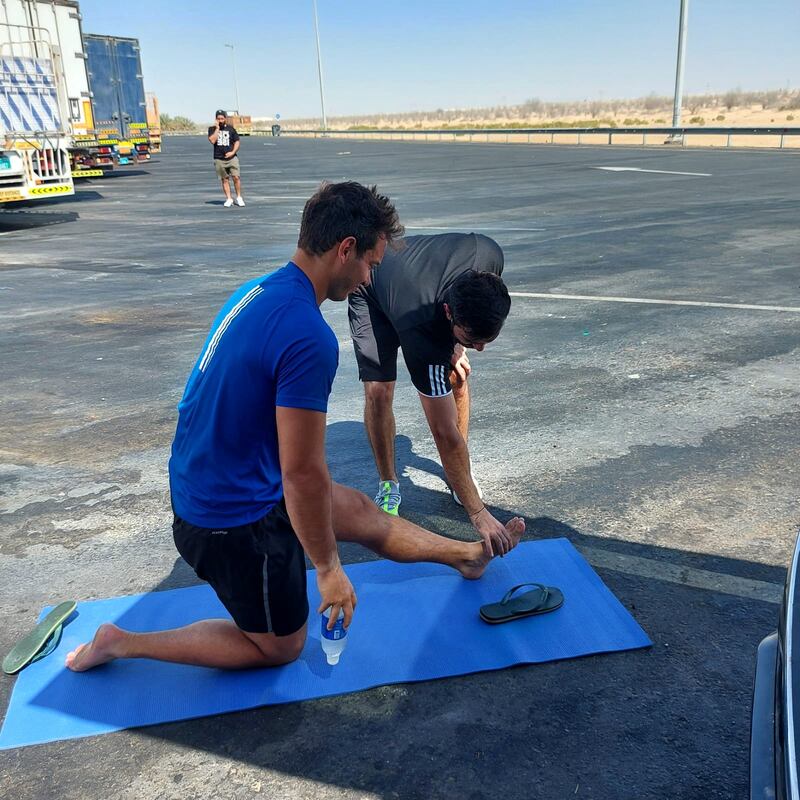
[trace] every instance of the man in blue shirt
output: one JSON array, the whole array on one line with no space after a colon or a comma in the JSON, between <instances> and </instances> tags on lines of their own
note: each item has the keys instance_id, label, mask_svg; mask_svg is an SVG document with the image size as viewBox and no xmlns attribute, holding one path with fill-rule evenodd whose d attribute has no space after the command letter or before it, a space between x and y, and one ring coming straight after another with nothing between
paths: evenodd
<instances>
[{"instance_id":1,"label":"man in blue shirt","mask_svg":"<svg viewBox=\"0 0 800 800\"><path fill-rule=\"evenodd\" d=\"M287 663L298 657L305 643L308 612L305 554L315 566L321 601L318 611L331 607L331 627L342 610L348 627L356 604L355 592L338 559L337 540L357 542L390 559L403 562L428 561L448 564L470 580L480 577L492 557L479 543L450 540L380 511L368 496L332 482L324 459L327 402L338 363L338 341L318 310L324 299L340 301L369 280L371 269L379 265L387 245L403 232L394 208L386 197L356 183L324 184L305 205L297 250L286 267L242 286L220 311L191 374L179 407L179 418L169 466L176 547L187 562L213 587L232 619L209 619L164 632L134 633L105 622L92 641L67 655L66 665L80 672L117 658L148 658L220 668L262 667ZM514 546L524 533L524 522L516 517L506 525Z\"/></svg>"}]
</instances>

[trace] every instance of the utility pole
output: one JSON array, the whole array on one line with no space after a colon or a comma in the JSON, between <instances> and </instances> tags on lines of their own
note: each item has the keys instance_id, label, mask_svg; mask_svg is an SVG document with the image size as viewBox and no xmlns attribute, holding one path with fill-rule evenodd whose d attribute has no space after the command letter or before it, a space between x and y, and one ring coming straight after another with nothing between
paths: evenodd
<instances>
[{"instance_id":1,"label":"utility pole","mask_svg":"<svg viewBox=\"0 0 800 800\"><path fill-rule=\"evenodd\" d=\"M240 116L241 112L239 102L239 98L237 77L234 45L230 44L225 44L224 46L231 49L233 70L234 86L236 109L236 114Z\"/></svg>"},{"instance_id":2,"label":"utility pole","mask_svg":"<svg viewBox=\"0 0 800 800\"><path fill-rule=\"evenodd\" d=\"M318 71L320 94L322 117L323 130L327 130L327 119L325 109L323 80L320 45L317 6L316 0L312 0L313 4L314 19L314 23L316 39L317 59Z\"/></svg>"},{"instance_id":3,"label":"utility pole","mask_svg":"<svg viewBox=\"0 0 800 800\"><path fill-rule=\"evenodd\" d=\"M681 0L678 45L676 75L673 114L672 127L680 127L681 123L681 112L683 89L684 67L684 59L685 55L689 0Z\"/></svg>"}]
</instances>

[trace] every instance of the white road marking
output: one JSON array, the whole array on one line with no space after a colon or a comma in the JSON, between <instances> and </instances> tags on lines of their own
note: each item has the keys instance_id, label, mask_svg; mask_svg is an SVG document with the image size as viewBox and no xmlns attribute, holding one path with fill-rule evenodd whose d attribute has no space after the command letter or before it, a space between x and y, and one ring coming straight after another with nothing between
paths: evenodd
<instances>
[{"instance_id":1,"label":"white road marking","mask_svg":"<svg viewBox=\"0 0 800 800\"><path fill-rule=\"evenodd\" d=\"M783 312L800 313L800 307L788 306L765 305L679 300L654 299L619 297L580 295L520 292L509 292L509 296L542 299L570 300L662 305L668 305L711 308L724 308L744 310Z\"/></svg>"},{"instance_id":2,"label":"white road marking","mask_svg":"<svg viewBox=\"0 0 800 800\"><path fill-rule=\"evenodd\" d=\"M725 594L776 604L782 603L783 585L735 576L727 574L676 565L665 561L627 555L592 547L578 547L591 564L627 574L695 587Z\"/></svg>"},{"instance_id":3,"label":"white road marking","mask_svg":"<svg viewBox=\"0 0 800 800\"><path fill-rule=\"evenodd\" d=\"M405 225L404 228L411 230L441 230L452 231L461 228L465 230L468 229L472 231L479 231L483 230L497 232L538 232L545 231L547 228L541 228L515 227L507 228L490 226L486 227L475 227L470 225L460 226L433 226L411 225Z\"/></svg>"},{"instance_id":4,"label":"white road marking","mask_svg":"<svg viewBox=\"0 0 800 800\"><path fill-rule=\"evenodd\" d=\"M617 172L635 172L652 173L665 174L709 177L713 175L710 173L686 172L677 171L657 170L632 167L623 167L601 166L599 167L592 167L593 169Z\"/></svg>"}]
</instances>

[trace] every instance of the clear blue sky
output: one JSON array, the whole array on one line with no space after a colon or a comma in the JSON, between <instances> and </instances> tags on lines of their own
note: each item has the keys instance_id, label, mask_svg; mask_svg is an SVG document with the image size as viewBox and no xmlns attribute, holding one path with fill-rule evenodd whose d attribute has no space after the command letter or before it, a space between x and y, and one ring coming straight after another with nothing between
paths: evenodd
<instances>
[{"instance_id":1,"label":"clear blue sky","mask_svg":"<svg viewBox=\"0 0 800 800\"><path fill-rule=\"evenodd\" d=\"M679 0L339 0L318 0L327 112L328 116L516 103L532 97L548 100L630 97L673 93ZM141 41L146 90L158 93L162 111L206 121L217 107L234 107L230 43L235 45L242 112L257 116L280 114L285 118L320 114L311 0L171 0L145 5L134 15L131 5L98 0L81 0L84 32L137 37ZM800 87L800 0L690 0L685 92L693 92Z\"/></svg>"}]
</instances>

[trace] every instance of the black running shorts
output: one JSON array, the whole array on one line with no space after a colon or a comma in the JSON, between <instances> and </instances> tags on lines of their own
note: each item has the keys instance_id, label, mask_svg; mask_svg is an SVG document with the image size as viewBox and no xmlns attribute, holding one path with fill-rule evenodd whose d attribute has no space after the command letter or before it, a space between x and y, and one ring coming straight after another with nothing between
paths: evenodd
<instances>
[{"instance_id":1,"label":"black running shorts","mask_svg":"<svg viewBox=\"0 0 800 800\"><path fill-rule=\"evenodd\" d=\"M421 394L432 397L448 395L451 391L450 376L452 369L453 341L432 335L424 327L414 328L398 333L390 320L374 301L363 293L357 292L349 296L348 315L360 381L393 382L397 380L397 359L398 349L402 349L404 360L413 384Z\"/></svg>"},{"instance_id":2,"label":"black running shorts","mask_svg":"<svg viewBox=\"0 0 800 800\"><path fill-rule=\"evenodd\" d=\"M173 536L178 551L200 578L210 584L238 627L243 631L251 633L273 633L279 636L290 635L299 630L307 620L309 611L307 595L306 567L304 551L292 528L283 499L265 516L252 524L226 529L209 529L196 526L174 515Z\"/></svg>"}]
</instances>

